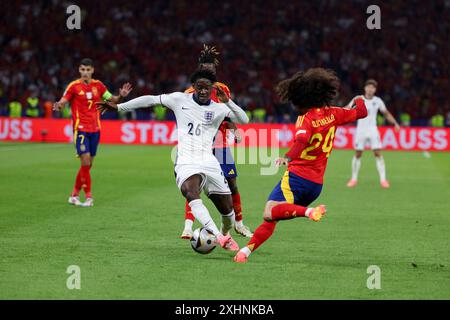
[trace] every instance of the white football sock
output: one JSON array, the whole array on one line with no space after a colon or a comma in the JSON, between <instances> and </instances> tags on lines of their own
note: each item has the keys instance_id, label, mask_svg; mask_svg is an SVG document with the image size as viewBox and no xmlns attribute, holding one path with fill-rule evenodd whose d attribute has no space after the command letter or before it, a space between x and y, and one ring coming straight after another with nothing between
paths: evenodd
<instances>
[{"instance_id":1,"label":"white football sock","mask_svg":"<svg viewBox=\"0 0 450 320\"><path fill-rule=\"evenodd\" d=\"M185 222L185 229L192 229L193 225L193 221L189 219L186 219Z\"/></svg>"},{"instance_id":2,"label":"white football sock","mask_svg":"<svg viewBox=\"0 0 450 320\"><path fill-rule=\"evenodd\" d=\"M220 233L216 225L210 215L207 208L206 207L203 203L201 199L197 199L190 202L189 201L189 205L195 218L202 224L202 226L208 229L213 232L213 233L216 237Z\"/></svg>"},{"instance_id":3,"label":"white football sock","mask_svg":"<svg viewBox=\"0 0 450 320\"><path fill-rule=\"evenodd\" d=\"M376 157L376 166L380 177L380 181L385 181L386 179L386 172L384 159L381 155L380 157Z\"/></svg>"},{"instance_id":4,"label":"white football sock","mask_svg":"<svg viewBox=\"0 0 450 320\"><path fill-rule=\"evenodd\" d=\"M239 251L243 253L248 257L251 253L251 250L246 246L245 246Z\"/></svg>"},{"instance_id":5,"label":"white football sock","mask_svg":"<svg viewBox=\"0 0 450 320\"><path fill-rule=\"evenodd\" d=\"M354 156L352 160L352 179L357 181L359 172L361 165L361 158L356 158L356 156Z\"/></svg>"},{"instance_id":6,"label":"white football sock","mask_svg":"<svg viewBox=\"0 0 450 320\"><path fill-rule=\"evenodd\" d=\"M221 216L222 220L222 231L224 235L227 235L229 231L233 228L235 221L235 213L233 209L229 214Z\"/></svg>"},{"instance_id":7,"label":"white football sock","mask_svg":"<svg viewBox=\"0 0 450 320\"><path fill-rule=\"evenodd\" d=\"M309 218L311 212L312 213L314 210L314 208L307 208L307 210L305 212L305 216Z\"/></svg>"}]
</instances>

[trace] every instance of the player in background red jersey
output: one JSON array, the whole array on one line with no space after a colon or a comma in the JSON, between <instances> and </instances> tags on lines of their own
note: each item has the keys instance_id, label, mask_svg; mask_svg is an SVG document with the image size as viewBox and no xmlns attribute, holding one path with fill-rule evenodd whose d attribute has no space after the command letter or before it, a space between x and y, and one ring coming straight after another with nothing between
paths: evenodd
<instances>
[{"instance_id":1,"label":"player in background red jersey","mask_svg":"<svg viewBox=\"0 0 450 320\"><path fill-rule=\"evenodd\" d=\"M264 221L255 231L253 236L246 246L239 251L234 258L234 262L247 262L249 255L254 251L272 235L278 221L292 219L298 217L307 217L314 221L320 221L326 210L324 205L320 205L314 208L307 208L319 195L322 189L323 179L328 159L333 147L333 143L337 126L345 124L367 116L367 111L363 99L355 99L356 108L348 109L337 107L329 107L336 94L339 86L339 80L333 71L320 68L313 68L303 72L298 72L291 78L280 82L277 88L278 93L282 101L292 103L297 107L300 114L296 123L294 143L284 157L276 159L276 166L287 165L288 169L279 183L273 190L269 197L264 210Z\"/></svg>"},{"instance_id":2,"label":"player in background red jersey","mask_svg":"<svg viewBox=\"0 0 450 320\"><path fill-rule=\"evenodd\" d=\"M240 142L241 137L236 125L226 118L220 127L215 139L213 147L213 151L221 166L224 175L227 180L232 193L233 205L235 213L235 231L242 236L249 237L253 235L249 228L244 225L242 211L241 201L236 179L237 177L237 171L232 154L227 141L227 132L233 132L236 142ZM216 68L219 63L217 57L219 54L214 46L210 47L204 44L204 48L200 53L198 69L205 69L217 74ZM192 236L192 227L195 219L189 206L188 202L185 203L185 225L182 233L181 238L189 240ZM213 84L218 87L231 99L231 93L228 86L220 82ZM213 88L211 95L211 100L218 102L217 89ZM195 91L192 86L184 91L189 94Z\"/></svg>"},{"instance_id":3,"label":"player in background red jersey","mask_svg":"<svg viewBox=\"0 0 450 320\"><path fill-rule=\"evenodd\" d=\"M71 82L67 87L62 98L54 104L53 109L58 111L62 109L66 103L70 103L73 123L73 134L76 150L81 162L80 168L77 174L73 191L69 199L70 204L85 206L93 206L93 198L91 192L91 177L90 172L100 139L100 133L101 125L99 112L94 104L102 100L106 100L118 103L131 92L132 88L129 83L124 84L119 91L119 95L115 96L110 93L104 84L100 81L92 78L94 71L93 60L86 58L80 61L79 67L80 79ZM83 204L80 200L79 195L82 188L85 192L86 200Z\"/></svg>"}]
</instances>

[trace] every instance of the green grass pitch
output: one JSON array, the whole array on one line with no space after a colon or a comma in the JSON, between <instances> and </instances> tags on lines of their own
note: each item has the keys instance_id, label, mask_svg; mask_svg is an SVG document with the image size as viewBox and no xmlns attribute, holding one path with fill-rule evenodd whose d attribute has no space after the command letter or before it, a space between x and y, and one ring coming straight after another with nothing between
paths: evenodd
<instances>
[{"instance_id":1,"label":"green grass pitch","mask_svg":"<svg viewBox=\"0 0 450 320\"><path fill-rule=\"evenodd\" d=\"M316 203L328 204L328 215L318 224L305 219L280 222L272 238L252 255L247 265L232 263L233 254L218 248L208 255L199 255L192 250L188 241L179 238L183 225L184 201L176 187L170 155L171 147L123 146L101 145L92 171L95 208L79 208L70 206L67 201L79 163L70 144L26 144L0 143L0 299L450 299L450 153L431 153L431 158L425 158L421 152L384 152L391 189L385 190L379 186L374 158L370 152L364 153L359 186L351 190L345 186L349 175L352 152L335 150L331 156L323 191ZM261 177L258 165L238 165L238 182L243 203L245 222L254 230L262 220L262 209L269 193L282 174ZM81 290L69 290L66 286L68 265L78 265L81 270ZM369 265L378 265L381 270L381 289L369 290L366 286ZM210 202L205 201L217 223L220 219ZM236 239L241 246L246 244L246 239L236 235Z\"/></svg>"}]
</instances>

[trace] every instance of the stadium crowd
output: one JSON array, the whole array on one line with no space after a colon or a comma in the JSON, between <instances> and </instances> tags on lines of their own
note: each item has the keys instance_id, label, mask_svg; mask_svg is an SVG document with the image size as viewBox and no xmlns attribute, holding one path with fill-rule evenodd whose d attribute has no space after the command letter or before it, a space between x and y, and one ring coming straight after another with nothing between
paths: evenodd
<instances>
[{"instance_id":1,"label":"stadium crowd","mask_svg":"<svg viewBox=\"0 0 450 320\"><path fill-rule=\"evenodd\" d=\"M0 21L0 116L69 117L69 110L58 115L51 111L51 104L61 96L66 85L78 76L77 67L81 58L89 57L94 60L96 68L95 77L102 80L115 93L123 82L130 81L135 86L131 96L179 91L189 86L189 75L196 67L196 60L203 43L215 45L221 53L218 77L231 88L235 100L253 116L253 121L266 122L288 122L295 116L289 106L280 104L274 92L274 84L302 68L321 66L336 70L342 81L336 105L346 104L355 94L361 94L364 81L369 77L379 81L378 95L383 98L391 112L405 124L428 125L433 121L436 125L450 124L450 109L447 97L449 85L449 33L450 1L424 1L392 2L381 6L381 30L369 30L366 25L368 3L364 1L238 1L169 1L165 0L95 1L82 0L77 2L82 11L81 30L69 30L66 26L68 1L36 1L15 1L13 5L1 1L0 7L5 14ZM134 115L137 119L170 118L170 112L143 110Z\"/></svg>"}]
</instances>

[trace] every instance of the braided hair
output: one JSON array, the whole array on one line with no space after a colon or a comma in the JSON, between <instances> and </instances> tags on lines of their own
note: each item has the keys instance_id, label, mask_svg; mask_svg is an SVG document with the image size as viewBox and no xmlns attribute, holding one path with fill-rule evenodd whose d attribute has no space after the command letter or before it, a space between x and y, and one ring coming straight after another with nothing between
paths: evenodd
<instances>
[{"instance_id":1,"label":"braided hair","mask_svg":"<svg viewBox=\"0 0 450 320\"><path fill-rule=\"evenodd\" d=\"M203 48L203 49L200 53L199 59L198 60L199 64L207 63L211 63L215 65L216 67L219 65L219 61L217 57L218 57L220 53L219 53L215 47L216 46L209 46L205 44L204 43Z\"/></svg>"}]
</instances>

